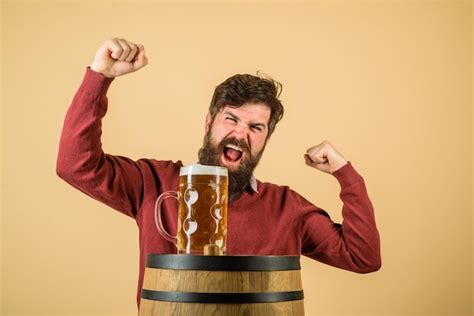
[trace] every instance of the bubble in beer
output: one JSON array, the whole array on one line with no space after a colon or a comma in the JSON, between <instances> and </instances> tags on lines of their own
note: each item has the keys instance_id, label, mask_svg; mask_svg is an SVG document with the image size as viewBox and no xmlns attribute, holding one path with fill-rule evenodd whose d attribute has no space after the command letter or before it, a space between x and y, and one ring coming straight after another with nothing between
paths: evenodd
<instances>
[{"instance_id":1,"label":"bubble in beer","mask_svg":"<svg viewBox=\"0 0 474 316\"><path fill-rule=\"evenodd\" d=\"M217 196L214 188L211 187L206 189L201 193L202 202L206 203L207 204L211 204L215 203Z\"/></svg>"},{"instance_id":2,"label":"bubble in beer","mask_svg":"<svg viewBox=\"0 0 474 316\"><path fill-rule=\"evenodd\" d=\"M187 205L192 204L193 204L197 201L198 197L198 192L193 188L187 188L184 194L184 199Z\"/></svg>"},{"instance_id":3,"label":"bubble in beer","mask_svg":"<svg viewBox=\"0 0 474 316\"><path fill-rule=\"evenodd\" d=\"M197 223L194 219L190 218L189 218L185 220L183 224L183 228L186 233L186 234L190 235L194 233L197 229Z\"/></svg>"}]
</instances>

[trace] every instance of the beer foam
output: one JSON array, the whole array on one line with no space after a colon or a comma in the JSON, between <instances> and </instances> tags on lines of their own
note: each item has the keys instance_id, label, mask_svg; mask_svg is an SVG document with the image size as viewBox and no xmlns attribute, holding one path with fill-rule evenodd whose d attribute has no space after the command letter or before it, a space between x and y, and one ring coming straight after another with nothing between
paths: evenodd
<instances>
[{"instance_id":1,"label":"beer foam","mask_svg":"<svg viewBox=\"0 0 474 316\"><path fill-rule=\"evenodd\" d=\"M180 176L189 175L191 174L196 175L210 175L223 176L227 177L228 176L228 172L227 168L218 166L212 166L206 165L196 164L194 165L190 165L181 167L180 170Z\"/></svg>"}]
</instances>

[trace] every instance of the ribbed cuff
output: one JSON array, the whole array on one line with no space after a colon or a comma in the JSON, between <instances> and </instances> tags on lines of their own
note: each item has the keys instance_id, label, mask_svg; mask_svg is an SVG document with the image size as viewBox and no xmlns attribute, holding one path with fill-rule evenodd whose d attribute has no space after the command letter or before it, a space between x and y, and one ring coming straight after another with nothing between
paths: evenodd
<instances>
[{"instance_id":1,"label":"ribbed cuff","mask_svg":"<svg viewBox=\"0 0 474 316\"><path fill-rule=\"evenodd\" d=\"M89 67L87 67L86 72L81 85L81 89L85 89L89 94L106 95L107 92L114 78L107 78L102 74L94 71Z\"/></svg>"},{"instance_id":2,"label":"ribbed cuff","mask_svg":"<svg viewBox=\"0 0 474 316\"><path fill-rule=\"evenodd\" d=\"M361 177L354 168L351 163L352 162L349 162L331 174L334 175L338 181L341 187L342 188L350 186L352 184L360 181Z\"/></svg>"}]
</instances>

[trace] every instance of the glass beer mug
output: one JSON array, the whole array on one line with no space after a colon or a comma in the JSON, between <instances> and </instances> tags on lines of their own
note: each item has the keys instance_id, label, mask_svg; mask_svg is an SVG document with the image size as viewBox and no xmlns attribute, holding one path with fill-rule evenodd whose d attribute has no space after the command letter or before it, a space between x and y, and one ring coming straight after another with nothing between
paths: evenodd
<instances>
[{"instance_id":1,"label":"glass beer mug","mask_svg":"<svg viewBox=\"0 0 474 316\"><path fill-rule=\"evenodd\" d=\"M183 166L180 170L178 191L168 191L161 194L155 204L155 220L158 231L165 239L172 242L176 245L178 254L206 255L226 255L227 217L228 185L228 171L225 167L201 165L197 165ZM164 228L161 216L161 204L167 197L172 197L178 200L179 207L178 212L177 236L170 235Z\"/></svg>"}]
</instances>

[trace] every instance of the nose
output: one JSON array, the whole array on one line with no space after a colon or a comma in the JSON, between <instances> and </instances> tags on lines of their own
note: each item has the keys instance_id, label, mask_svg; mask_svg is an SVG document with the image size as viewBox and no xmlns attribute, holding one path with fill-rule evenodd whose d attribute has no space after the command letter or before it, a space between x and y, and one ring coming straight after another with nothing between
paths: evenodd
<instances>
[{"instance_id":1,"label":"nose","mask_svg":"<svg viewBox=\"0 0 474 316\"><path fill-rule=\"evenodd\" d=\"M241 124L236 124L233 131L234 137L238 139L239 140L243 140L247 141L248 135L248 131L246 127Z\"/></svg>"}]
</instances>

